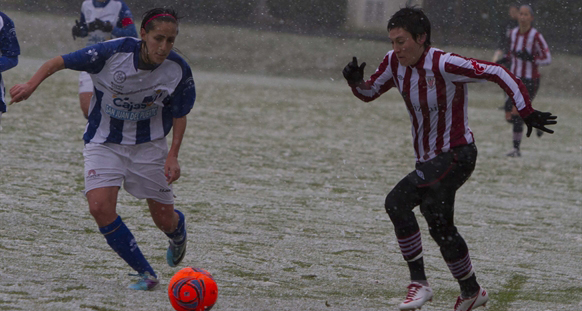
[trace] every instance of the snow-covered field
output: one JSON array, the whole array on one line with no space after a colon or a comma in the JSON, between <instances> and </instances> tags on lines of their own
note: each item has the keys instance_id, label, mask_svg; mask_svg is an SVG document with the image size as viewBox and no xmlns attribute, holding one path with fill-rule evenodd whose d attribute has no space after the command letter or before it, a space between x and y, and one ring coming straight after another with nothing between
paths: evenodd
<instances>
[{"instance_id":1,"label":"snow-covered field","mask_svg":"<svg viewBox=\"0 0 582 311\"><path fill-rule=\"evenodd\" d=\"M414 165L408 116L398 94L394 90L372 103L359 102L341 79L341 66L333 79L286 78L254 74L232 74L197 70L193 63L198 99L191 114L180 158L182 177L174 186L177 196L176 204L187 216L190 241L184 264L208 269L217 280L220 295L214 310L393 310L405 296L408 274L383 205L385 195ZM154 226L144 203L122 191L117 209L136 237L140 247L162 279L162 286L149 293L128 290L130 268L108 247L87 209L83 189L82 133L85 121L77 105L77 72L62 71L49 78L28 101L11 106L3 117L0 135L0 310L172 310L166 295L166 283L177 270L165 264L166 237ZM504 101L500 91L477 84L470 87L470 124L476 137L479 154L476 172L457 194L456 223L469 246L479 282L491 293L487 310L582 310L582 115L580 98L573 95L551 96L543 84L534 106L559 116L556 134L524 139L521 159L508 158L503 155L511 148L511 127L497 108ZM452 310L459 289L421 219L428 278L435 291L435 299L422 310ZM4 74L7 86L26 81L48 56L22 56L20 65Z\"/></svg>"}]
</instances>

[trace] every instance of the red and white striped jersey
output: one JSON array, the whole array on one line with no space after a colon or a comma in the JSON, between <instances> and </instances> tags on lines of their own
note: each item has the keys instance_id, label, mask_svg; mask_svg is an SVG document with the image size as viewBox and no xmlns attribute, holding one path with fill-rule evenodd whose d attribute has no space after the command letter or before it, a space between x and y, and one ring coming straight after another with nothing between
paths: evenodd
<instances>
[{"instance_id":1,"label":"red and white striped jersey","mask_svg":"<svg viewBox=\"0 0 582 311\"><path fill-rule=\"evenodd\" d=\"M452 147L468 144L474 141L473 133L469 127L467 111L468 101L468 89L466 83L483 81L487 80L497 83L514 101L522 117L531 114L533 110L527 90L523 83L502 66L484 61L466 58L430 47L428 47L415 66L404 66L400 65L394 52L389 51L380 65L368 81L352 87L352 91L356 97L367 102L375 99L393 87L398 88L404 100L409 113L415 153L418 162L424 162L433 158L440 153L446 152Z\"/></svg>"},{"instance_id":2,"label":"red and white striped jersey","mask_svg":"<svg viewBox=\"0 0 582 311\"><path fill-rule=\"evenodd\" d=\"M534 28L530 28L526 33L521 34L518 26L510 32L510 48L507 56L511 61L511 72L520 78L529 79L539 78L540 74L538 70L538 65L547 65L551 63L551 55L547 44L541 33ZM524 50L528 53L534 56L534 61L526 61L516 57L516 53Z\"/></svg>"}]
</instances>

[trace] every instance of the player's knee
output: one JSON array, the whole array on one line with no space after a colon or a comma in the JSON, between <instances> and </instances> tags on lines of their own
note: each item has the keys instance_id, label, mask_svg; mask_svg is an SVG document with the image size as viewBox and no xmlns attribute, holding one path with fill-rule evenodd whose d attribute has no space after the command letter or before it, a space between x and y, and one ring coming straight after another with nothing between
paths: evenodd
<instances>
[{"instance_id":1,"label":"player's knee","mask_svg":"<svg viewBox=\"0 0 582 311\"><path fill-rule=\"evenodd\" d=\"M391 217L399 213L398 205L402 206L399 201L397 196L395 195L394 190L387 195L387 196L385 200L385 209L386 211Z\"/></svg>"},{"instance_id":2,"label":"player's knee","mask_svg":"<svg viewBox=\"0 0 582 311\"><path fill-rule=\"evenodd\" d=\"M445 246L449 244L456 244L457 237L459 236L457 229L454 225L452 226L444 224L440 224L436 225L432 225L429 229L429 232L431 236L437 244L441 247Z\"/></svg>"},{"instance_id":3,"label":"player's knee","mask_svg":"<svg viewBox=\"0 0 582 311\"><path fill-rule=\"evenodd\" d=\"M105 204L94 203L89 205L89 211L99 226L103 226L107 225L113 221L117 216L116 211Z\"/></svg>"}]
</instances>

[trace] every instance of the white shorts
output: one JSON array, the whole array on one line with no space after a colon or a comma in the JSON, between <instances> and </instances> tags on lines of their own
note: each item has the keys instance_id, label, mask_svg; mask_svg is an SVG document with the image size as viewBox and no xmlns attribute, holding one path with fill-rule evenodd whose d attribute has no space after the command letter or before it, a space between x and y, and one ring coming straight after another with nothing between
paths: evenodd
<instances>
[{"instance_id":1,"label":"white shorts","mask_svg":"<svg viewBox=\"0 0 582 311\"><path fill-rule=\"evenodd\" d=\"M90 76L87 72L82 71L79 75L79 94L84 93L93 93L93 84L92 80Z\"/></svg>"},{"instance_id":2,"label":"white shorts","mask_svg":"<svg viewBox=\"0 0 582 311\"><path fill-rule=\"evenodd\" d=\"M138 199L151 199L164 204L174 204L174 198L172 188L167 182L164 172L164 168L168 150L166 138L136 145L125 145L110 143L99 144L91 143L86 144L83 151L85 166L84 170L85 186L84 194L94 189L114 186L121 187L122 183L125 190Z\"/></svg>"}]
</instances>

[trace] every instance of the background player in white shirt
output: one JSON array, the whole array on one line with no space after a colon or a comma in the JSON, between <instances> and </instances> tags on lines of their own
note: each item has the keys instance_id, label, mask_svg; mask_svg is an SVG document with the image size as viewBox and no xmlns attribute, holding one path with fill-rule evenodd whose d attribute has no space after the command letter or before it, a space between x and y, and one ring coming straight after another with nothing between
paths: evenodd
<instances>
[{"instance_id":1,"label":"background player in white shirt","mask_svg":"<svg viewBox=\"0 0 582 311\"><path fill-rule=\"evenodd\" d=\"M511 98L528 127L528 137L533 126L552 133L545 125L556 123L555 116L535 110L531 107L529 96L523 83L503 67L494 63L471 59L439 50L430 46L431 25L425 14L419 8L407 7L395 13L388 22L389 37L393 47L369 80L363 81L365 63L358 65L356 57L344 68L343 73L355 96L364 101L374 100L393 87L397 88L403 98L412 123L413 144L416 157L416 169L403 178L386 197L385 206L393 224L402 255L407 262L410 271L411 281L406 299L399 306L401 310L416 310L432 298L433 294L425 274L420 230L413 209L418 205L428 224L430 234L439 246L441 253L453 276L459 282L461 293L454 307L454 311L467 311L485 304L489 295L477 282L467 246L454 224L454 204L456 192L470 176L475 168L477 153L472 132L468 125L468 93L467 82L490 81L497 83Z\"/></svg>"},{"instance_id":2,"label":"background player in white shirt","mask_svg":"<svg viewBox=\"0 0 582 311\"><path fill-rule=\"evenodd\" d=\"M150 290L159 283L156 274L139 249L133 236L116 211L117 196L121 186L132 195L140 199L146 199L154 222L171 240L166 254L167 264L175 267L183 259L186 248L186 232L184 215L175 209L171 184L181 176L178 155L186 126L186 116L193 107L196 95L194 82L190 68L184 60L172 50L178 31L178 22L175 11L168 9L154 9L145 13L140 30L142 41L132 38L121 38L100 43L66 55L56 57L44 63L27 83L15 85L10 91L13 103L27 99L42 81L57 71L65 68L89 72L95 86L95 94L91 100L88 121L84 136L85 189L90 211L105 238L114 251L138 272L140 279L129 288L140 290ZM169 152L165 137L173 127L172 143Z\"/></svg>"},{"instance_id":3,"label":"background player in white shirt","mask_svg":"<svg viewBox=\"0 0 582 311\"><path fill-rule=\"evenodd\" d=\"M0 11L0 121L4 112L6 112L5 89L3 78L1 73L15 67L18 63L18 56L20 53L20 49L15 30L14 23L7 15ZM0 125L0 131L2 128Z\"/></svg>"},{"instance_id":4,"label":"background player in white shirt","mask_svg":"<svg viewBox=\"0 0 582 311\"><path fill-rule=\"evenodd\" d=\"M539 65L548 65L552 62L549 47L541 33L532 27L533 18L533 9L528 5L522 5L519 9L518 20L519 26L514 28L510 31L507 51L504 58L497 63L507 63L511 72L521 79L528 91L531 101L533 101L538 91L540 84L540 73L538 69ZM512 134L513 150L506 154L511 157L521 157L520 147L523 134L523 121L510 99L507 99L505 105L505 120L513 125ZM543 132L537 129L536 133L538 137L542 136Z\"/></svg>"},{"instance_id":5,"label":"background player in white shirt","mask_svg":"<svg viewBox=\"0 0 582 311\"><path fill-rule=\"evenodd\" d=\"M126 37L137 37L137 33L131 12L127 5L121 0L84 0L81 9L80 21L76 20L72 30L73 38L80 37L87 37L87 46L99 43L113 38ZM81 72L79 76L79 97L81 109L85 117L88 118L88 110L91 97L93 93L93 85L90 76L85 72Z\"/></svg>"}]
</instances>

